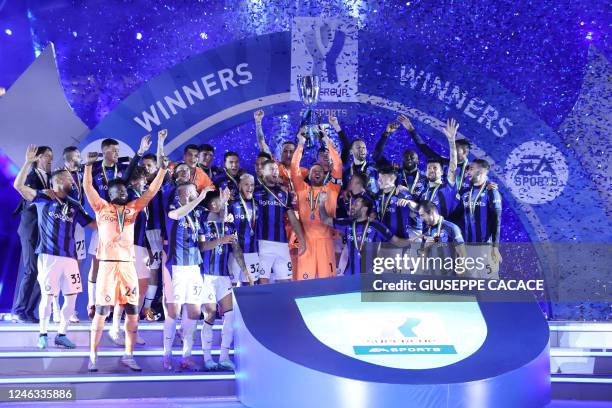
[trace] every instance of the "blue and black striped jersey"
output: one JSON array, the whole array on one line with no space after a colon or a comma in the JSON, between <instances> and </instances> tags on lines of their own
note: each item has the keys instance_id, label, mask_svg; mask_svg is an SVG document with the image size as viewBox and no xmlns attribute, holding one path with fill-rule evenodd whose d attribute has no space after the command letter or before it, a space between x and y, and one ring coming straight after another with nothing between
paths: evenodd
<instances>
[{"instance_id":1,"label":"blue and black striped jersey","mask_svg":"<svg viewBox=\"0 0 612 408\"><path fill-rule=\"evenodd\" d=\"M104 166L102 160L93 164L92 169L92 178L94 187L102 199L109 201L107 189L108 182L116 178L123 178L128 166L124 163L117 163L111 167Z\"/></svg>"},{"instance_id":2,"label":"blue and black striped jersey","mask_svg":"<svg viewBox=\"0 0 612 408\"><path fill-rule=\"evenodd\" d=\"M254 193L254 197L260 208L260 216L258 226L258 230L256 235L258 240L265 240L277 242L288 242L285 227L285 215L288 209L292 209L291 196L279 187L268 187L261 185L256 188Z\"/></svg>"},{"instance_id":3,"label":"blue and black striped jersey","mask_svg":"<svg viewBox=\"0 0 612 408\"><path fill-rule=\"evenodd\" d=\"M393 238L393 233L384 225L378 221L364 221L358 222L353 219L347 218L340 219L334 219L333 226L342 233L348 246L349 258L345 274L356 274L370 272L369 270L361 270L366 265L373 265L374 259L377 255L378 248L379 246L374 243L387 242Z\"/></svg>"},{"instance_id":4,"label":"blue and black striped jersey","mask_svg":"<svg viewBox=\"0 0 612 408\"><path fill-rule=\"evenodd\" d=\"M170 205L176 200L176 188L173 182L166 180L158 192L149 203L147 208L149 216L148 215L146 230L162 230L162 237L167 238L165 221Z\"/></svg>"},{"instance_id":5,"label":"blue and black striped jersey","mask_svg":"<svg viewBox=\"0 0 612 408\"><path fill-rule=\"evenodd\" d=\"M202 252L202 263L201 268L202 274L218 276L229 276L229 267L228 263L231 244L219 245L212 249L208 250ZM205 241L212 241L217 239L222 236L226 235L235 234L234 224L227 222L205 221L202 224Z\"/></svg>"},{"instance_id":6,"label":"blue and black striped jersey","mask_svg":"<svg viewBox=\"0 0 612 408\"><path fill-rule=\"evenodd\" d=\"M146 236L146 232L147 219L149 215L149 210L145 206L145 209L137 213L134 226L134 245L144 247L148 247L148 244ZM142 196L137 191L130 187L128 190L128 201L134 200Z\"/></svg>"},{"instance_id":7,"label":"blue and black striped jersey","mask_svg":"<svg viewBox=\"0 0 612 408\"><path fill-rule=\"evenodd\" d=\"M242 200L239 199L228 202L228 212L232 215L234 227L238 237L237 242L242 249L244 253L253 253L258 252L257 238L256 234L260 215L258 209L259 205L253 196L253 199L240 201Z\"/></svg>"},{"instance_id":8,"label":"blue and black striped jersey","mask_svg":"<svg viewBox=\"0 0 612 408\"><path fill-rule=\"evenodd\" d=\"M417 200L421 194L427 187L427 181L426 176L417 171L410 173L403 168L398 171L398 174L396 180L396 185L406 187L411 196L411 200Z\"/></svg>"},{"instance_id":9,"label":"blue and black striped jersey","mask_svg":"<svg viewBox=\"0 0 612 408\"><path fill-rule=\"evenodd\" d=\"M409 238L409 231L419 232L423 229L421 220L415 212L411 211L408 206L399 206L397 203L399 199L412 199L412 195L407 191L396 187L389 193L385 193L381 190L377 195L375 200L378 219L386 226L390 229L393 234L402 238Z\"/></svg>"},{"instance_id":10,"label":"blue and black striped jersey","mask_svg":"<svg viewBox=\"0 0 612 408\"><path fill-rule=\"evenodd\" d=\"M458 205L457 192L456 186L452 186L446 182L439 184L429 183L419 197L419 201L432 201L437 207L440 214L445 218L449 218L452 213L453 213Z\"/></svg>"},{"instance_id":11,"label":"blue and black striped jersey","mask_svg":"<svg viewBox=\"0 0 612 408\"><path fill-rule=\"evenodd\" d=\"M78 202L70 197L66 197L64 200L50 198L42 192L39 192L31 204L36 207L38 224L38 232L39 238L36 253L67 257L76 259L76 245L74 237L75 226L77 222L82 226L85 226L94 220L89 216Z\"/></svg>"},{"instance_id":12,"label":"blue and black striped jersey","mask_svg":"<svg viewBox=\"0 0 612 408\"><path fill-rule=\"evenodd\" d=\"M177 220L174 220L166 216L165 224L167 229L168 238L168 246L167 250L168 256L168 265L175 265L184 266L201 264L202 259L198 245L199 237L203 232L201 222L201 211L195 208L190 214ZM179 203L174 203L169 206L169 212L177 208Z\"/></svg>"},{"instance_id":13,"label":"blue and black striped jersey","mask_svg":"<svg viewBox=\"0 0 612 408\"><path fill-rule=\"evenodd\" d=\"M230 176L227 172L223 171L223 172L217 175L212 181L216 188L220 190L227 188L229 188L230 192L232 193L232 197L236 197L239 192L238 185L239 179L242 172L239 172L237 176L235 177Z\"/></svg>"},{"instance_id":14,"label":"blue and black striped jersey","mask_svg":"<svg viewBox=\"0 0 612 408\"><path fill-rule=\"evenodd\" d=\"M343 175L343 185L348 186L349 181L355 172L360 172L366 174L368 180L368 184L367 189L370 193L374 194L378 192L378 183L377 185L378 174L375 162L365 162L360 165L354 164L352 160L344 166Z\"/></svg>"},{"instance_id":15,"label":"blue and black striped jersey","mask_svg":"<svg viewBox=\"0 0 612 408\"><path fill-rule=\"evenodd\" d=\"M462 216L461 228L466 242L473 243L499 243L500 237L501 216L502 208L502 197L497 189L488 190L486 181L481 187L472 186L462 189L459 210Z\"/></svg>"}]
</instances>

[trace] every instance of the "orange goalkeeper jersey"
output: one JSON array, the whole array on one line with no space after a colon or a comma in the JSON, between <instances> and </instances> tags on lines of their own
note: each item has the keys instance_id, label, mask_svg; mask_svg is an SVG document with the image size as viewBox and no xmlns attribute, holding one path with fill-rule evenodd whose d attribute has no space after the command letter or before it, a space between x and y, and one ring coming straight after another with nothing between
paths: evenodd
<instances>
[{"instance_id":1,"label":"orange goalkeeper jersey","mask_svg":"<svg viewBox=\"0 0 612 408\"><path fill-rule=\"evenodd\" d=\"M89 202L95 213L96 217L99 238L96 256L98 260L111 261L132 261L134 257L134 225L138 212L144 209L160 188L166 173L166 169L160 169L148 189L141 197L129 202L124 206L112 204L101 198L92 183L92 171L91 166L85 166L83 185L84 191ZM120 220L123 220L123 228L120 227Z\"/></svg>"}]
</instances>

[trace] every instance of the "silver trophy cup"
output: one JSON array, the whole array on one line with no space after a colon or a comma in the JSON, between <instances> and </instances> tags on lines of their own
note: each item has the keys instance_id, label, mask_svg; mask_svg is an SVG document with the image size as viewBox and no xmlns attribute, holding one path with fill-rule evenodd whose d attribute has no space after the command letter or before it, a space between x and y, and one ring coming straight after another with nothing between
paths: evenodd
<instances>
[{"instance_id":1,"label":"silver trophy cup","mask_svg":"<svg viewBox=\"0 0 612 408\"><path fill-rule=\"evenodd\" d=\"M316 132L314 128L317 124L314 119L313 114L313 108L317 103L319 98L320 82L320 77L315 75L309 75L305 76L298 76L297 83L298 94L302 102L306 108L306 110L300 127L306 125L307 127L307 134L306 147L313 147L314 145L313 137Z\"/></svg>"}]
</instances>

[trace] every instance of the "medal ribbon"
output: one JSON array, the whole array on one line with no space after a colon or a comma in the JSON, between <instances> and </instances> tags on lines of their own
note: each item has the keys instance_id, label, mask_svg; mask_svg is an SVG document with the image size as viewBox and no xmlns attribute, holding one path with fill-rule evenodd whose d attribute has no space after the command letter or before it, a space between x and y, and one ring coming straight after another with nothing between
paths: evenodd
<instances>
[{"instance_id":1,"label":"medal ribbon","mask_svg":"<svg viewBox=\"0 0 612 408\"><path fill-rule=\"evenodd\" d=\"M476 206L483 192L486 187L486 181L480 188L475 198L474 202L472 202L472 194L474 186L471 187L468 199L468 203L470 214L473 215L475 210L475 206Z\"/></svg>"},{"instance_id":2,"label":"medal ribbon","mask_svg":"<svg viewBox=\"0 0 612 408\"><path fill-rule=\"evenodd\" d=\"M431 201L435 195L436 195L438 190L441 185L442 184L436 184L431 195L429 195L430 188L429 184L428 186L425 195L426 200L430 200Z\"/></svg>"},{"instance_id":3,"label":"medal ribbon","mask_svg":"<svg viewBox=\"0 0 612 408\"><path fill-rule=\"evenodd\" d=\"M384 218L384 214L385 215L391 200L396 191L396 187L394 187L392 191L389 194L388 198L385 198L385 194L383 190L382 195L382 213L380 218L381 220Z\"/></svg>"},{"instance_id":4,"label":"medal ribbon","mask_svg":"<svg viewBox=\"0 0 612 408\"><path fill-rule=\"evenodd\" d=\"M462 169L460 175L457 177L456 175L456 181L457 189L459 190L463 184L465 174L468 163L467 159L466 161L465 159L462 166Z\"/></svg>"},{"instance_id":5,"label":"medal ribbon","mask_svg":"<svg viewBox=\"0 0 612 408\"><path fill-rule=\"evenodd\" d=\"M262 185L267 192L271 195L272 195L274 199L284 207L286 208L287 207L287 203L283 203L278 196L273 193L265 184L262 184Z\"/></svg>"},{"instance_id":6,"label":"medal ribbon","mask_svg":"<svg viewBox=\"0 0 612 408\"><path fill-rule=\"evenodd\" d=\"M408 186L408 179L407 175L403 169L402 171L406 185L409 189L410 194L414 194L414 189L415 189L420 177L418 170L414 173L416 173L412 184L411 186Z\"/></svg>"},{"instance_id":7,"label":"medal ribbon","mask_svg":"<svg viewBox=\"0 0 612 408\"><path fill-rule=\"evenodd\" d=\"M121 212L117 209L116 210L119 226L119 239L121 239L121 235L124 229L125 217L125 206L123 206L123 208Z\"/></svg>"},{"instance_id":8,"label":"medal ribbon","mask_svg":"<svg viewBox=\"0 0 612 408\"><path fill-rule=\"evenodd\" d=\"M357 236L356 225L356 221L357 220L353 221L352 227L353 237L354 244L358 251L359 256L361 256L361 252L367 232L370 223L370 219L368 217L368 221L366 223L362 233L361 239L358 246Z\"/></svg>"},{"instance_id":9,"label":"medal ribbon","mask_svg":"<svg viewBox=\"0 0 612 408\"><path fill-rule=\"evenodd\" d=\"M316 194L316 197L314 197L314 192L312 187L311 185L309 192L308 202L311 213L311 220L315 220L315 212L318 200L321 190Z\"/></svg>"},{"instance_id":10,"label":"medal ribbon","mask_svg":"<svg viewBox=\"0 0 612 408\"><path fill-rule=\"evenodd\" d=\"M102 173L105 184L106 185L108 185L109 179L108 181L108 177L106 173L106 168L105 161L103 161L102 164ZM117 164L115 162L114 166L114 170L113 179L117 178L118 170Z\"/></svg>"},{"instance_id":11,"label":"medal ribbon","mask_svg":"<svg viewBox=\"0 0 612 408\"><path fill-rule=\"evenodd\" d=\"M256 213L256 208L254 200L254 198L251 199L252 210L251 217L249 217L249 210L247 204L243 198L241 194L239 194L240 202L245 211L245 215L249 224L251 228L251 231L254 231L255 227Z\"/></svg>"}]
</instances>

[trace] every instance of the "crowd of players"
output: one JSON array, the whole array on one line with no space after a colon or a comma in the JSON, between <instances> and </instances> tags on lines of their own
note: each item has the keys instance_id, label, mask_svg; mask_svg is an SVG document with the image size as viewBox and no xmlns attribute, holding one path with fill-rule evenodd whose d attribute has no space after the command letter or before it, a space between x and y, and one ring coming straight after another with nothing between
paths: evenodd
<instances>
[{"instance_id":1,"label":"crowd of players","mask_svg":"<svg viewBox=\"0 0 612 408\"><path fill-rule=\"evenodd\" d=\"M105 321L112 310L111 339L126 349L120 363L138 372L140 368L133 356L134 345L143 343L137 331L139 319L154 320L158 317L151 305L161 291L164 320L164 368L171 371L175 366L171 352L180 318L183 352L178 366L185 371L198 369L191 356L197 322L203 317L201 335L205 370L234 369L228 353L233 339L232 287L364 273L374 257L406 254L430 258L446 244L452 244L451 257L484 256L485 266L464 272L471 277L498 278L501 198L496 185L488 180L489 163L481 158L469 161L470 143L457 137L458 123L449 119L444 130L449 146L449 158L443 157L424 143L406 115L388 125L376 145L371 162L365 141L349 138L333 115L328 121L340 140L339 152L322 125L317 128L320 144L316 161L309 169L301 166L308 133L303 126L294 141L285 141L280 148L280 159L274 157L262 129L264 114L261 110L254 113L257 138L260 148L253 175L241 168L239 153L228 151L222 157L222 167L214 167L215 149L209 144L185 146L182 162L173 163L163 154L167 131L158 131L156 154L148 153L153 139L145 135L136 154L128 162L120 160L118 141L106 138L101 145L102 161L97 153L88 153L84 165L77 147L63 149L63 166L51 172L53 153L49 147L31 145L14 185L22 196L20 234L25 270L13 311L18 321L34 321L33 310L38 306L39 348L48 348L47 330L51 316L59 323L54 342L59 347L75 348L66 335L69 322L79 321L74 314L77 294L83 291L79 266L88 251L92 257L88 278L88 315L92 319L89 371L97 371L97 352ZM403 151L402 163L395 164L384 158L386 140L402 126L426 159L425 174L419 170L420 158L416 150ZM223 317L219 362L211 357L212 327L218 313ZM94 229L86 252L85 226ZM60 310L58 299L60 291L64 299ZM119 326L125 312L124 332ZM437 273L412 270L407 273Z\"/></svg>"}]
</instances>

